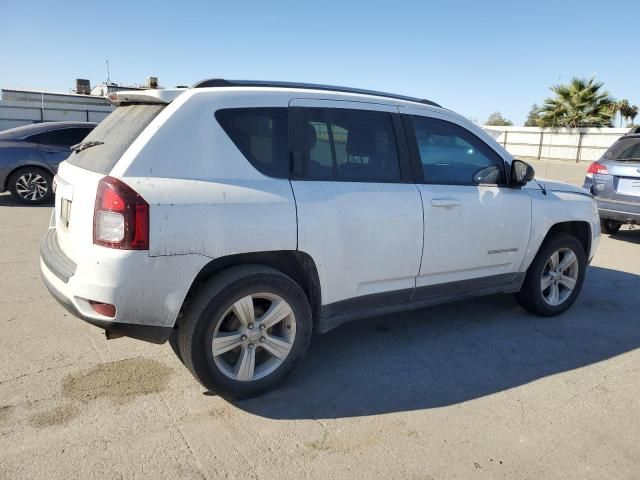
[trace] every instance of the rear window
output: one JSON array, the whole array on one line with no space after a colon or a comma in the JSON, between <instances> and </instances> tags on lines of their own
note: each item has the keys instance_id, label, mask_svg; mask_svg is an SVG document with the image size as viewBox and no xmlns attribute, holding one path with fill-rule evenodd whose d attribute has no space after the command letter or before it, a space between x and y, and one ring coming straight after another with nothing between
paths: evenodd
<instances>
[{"instance_id":1,"label":"rear window","mask_svg":"<svg viewBox=\"0 0 640 480\"><path fill-rule=\"evenodd\" d=\"M62 146L67 148L79 143L92 131L92 128L82 127L72 127L44 132L27 137L25 140L33 143Z\"/></svg>"},{"instance_id":2,"label":"rear window","mask_svg":"<svg viewBox=\"0 0 640 480\"><path fill-rule=\"evenodd\" d=\"M603 156L603 160L624 161L640 161L640 138L636 137L632 137L628 138L622 138L613 144L606 152Z\"/></svg>"},{"instance_id":3,"label":"rear window","mask_svg":"<svg viewBox=\"0 0 640 480\"><path fill-rule=\"evenodd\" d=\"M218 110L215 115L217 120L236 146L255 168L265 175L281 178L287 178L289 170L288 155L288 115L287 108L240 108Z\"/></svg>"},{"instance_id":4,"label":"rear window","mask_svg":"<svg viewBox=\"0 0 640 480\"><path fill-rule=\"evenodd\" d=\"M72 153L68 160L69 163L85 169L104 174L109 174L120 158L138 136L160 112L167 105L149 104L136 104L132 105L119 106L98 125L84 140L84 142L105 142L102 144L91 147L76 153Z\"/></svg>"}]
</instances>

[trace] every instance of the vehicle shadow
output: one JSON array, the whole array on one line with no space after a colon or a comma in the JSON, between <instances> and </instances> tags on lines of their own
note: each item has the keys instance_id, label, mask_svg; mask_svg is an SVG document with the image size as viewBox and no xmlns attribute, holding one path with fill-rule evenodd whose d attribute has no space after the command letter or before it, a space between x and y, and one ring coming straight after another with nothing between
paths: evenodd
<instances>
[{"instance_id":1,"label":"vehicle shadow","mask_svg":"<svg viewBox=\"0 0 640 480\"><path fill-rule=\"evenodd\" d=\"M251 413L274 419L310 419L352 417L442 407L471 400L525 384L548 376L586 366L630 351L640 346L640 295L640 276L591 266L581 296L569 311L556 318L542 318L524 312L510 295L499 295L346 324L325 335L315 337L307 357L284 386L257 398L233 402L237 407Z\"/></svg>"},{"instance_id":2,"label":"vehicle shadow","mask_svg":"<svg viewBox=\"0 0 640 480\"><path fill-rule=\"evenodd\" d=\"M8 193L0 194L0 207L14 207L37 208L41 207L50 208L54 206L54 202L53 201L40 204L34 204L34 205L22 203L18 200L12 195Z\"/></svg>"},{"instance_id":3,"label":"vehicle shadow","mask_svg":"<svg viewBox=\"0 0 640 480\"><path fill-rule=\"evenodd\" d=\"M626 241L631 243L640 244L640 228L635 226L634 230L630 230L624 227L616 233L610 236L613 239Z\"/></svg>"}]
</instances>

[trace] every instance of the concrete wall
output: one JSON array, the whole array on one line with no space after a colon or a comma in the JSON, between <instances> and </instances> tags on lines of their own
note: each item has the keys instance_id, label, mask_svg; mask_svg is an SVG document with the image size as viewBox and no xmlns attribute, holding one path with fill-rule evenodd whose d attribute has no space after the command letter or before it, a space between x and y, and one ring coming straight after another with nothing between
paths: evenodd
<instances>
[{"instance_id":1,"label":"concrete wall","mask_svg":"<svg viewBox=\"0 0 640 480\"><path fill-rule=\"evenodd\" d=\"M484 126L483 128L488 132L515 157L526 159L545 159L589 162L599 159L609 146L629 131L629 128L590 128L570 129L566 128L550 129L544 129L536 127L512 127Z\"/></svg>"}]
</instances>

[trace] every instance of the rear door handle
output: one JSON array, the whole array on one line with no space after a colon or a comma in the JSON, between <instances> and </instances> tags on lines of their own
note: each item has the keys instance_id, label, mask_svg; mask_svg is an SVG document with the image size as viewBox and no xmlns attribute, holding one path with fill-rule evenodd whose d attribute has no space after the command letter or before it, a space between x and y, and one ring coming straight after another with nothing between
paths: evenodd
<instances>
[{"instance_id":1,"label":"rear door handle","mask_svg":"<svg viewBox=\"0 0 640 480\"><path fill-rule=\"evenodd\" d=\"M460 201L456 199L452 198L436 198L431 200L431 205L434 207L439 207L450 208L455 207L460 205Z\"/></svg>"}]
</instances>

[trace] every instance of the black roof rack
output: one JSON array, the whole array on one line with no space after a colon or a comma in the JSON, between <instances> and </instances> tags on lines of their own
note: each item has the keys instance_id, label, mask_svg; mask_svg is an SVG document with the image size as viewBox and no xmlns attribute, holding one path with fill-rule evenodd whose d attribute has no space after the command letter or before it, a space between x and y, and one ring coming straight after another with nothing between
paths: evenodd
<instances>
[{"instance_id":1,"label":"black roof rack","mask_svg":"<svg viewBox=\"0 0 640 480\"><path fill-rule=\"evenodd\" d=\"M191 88L228 87L277 87L284 88L307 89L331 91L349 93L362 94L401 100L420 103L441 108L440 105L430 100L383 92L361 89L327 85L306 83L273 81L246 80L207 79L196 83Z\"/></svg>"}]
</instances>

